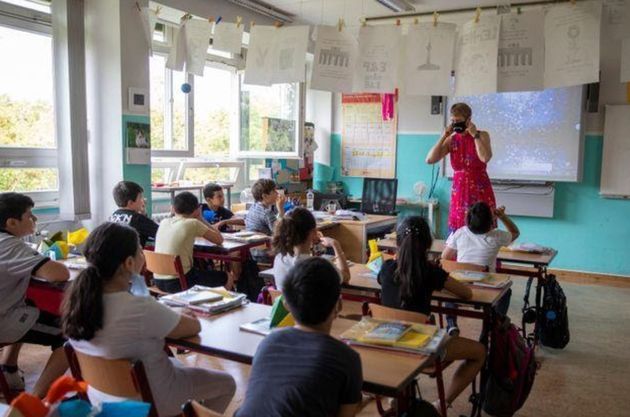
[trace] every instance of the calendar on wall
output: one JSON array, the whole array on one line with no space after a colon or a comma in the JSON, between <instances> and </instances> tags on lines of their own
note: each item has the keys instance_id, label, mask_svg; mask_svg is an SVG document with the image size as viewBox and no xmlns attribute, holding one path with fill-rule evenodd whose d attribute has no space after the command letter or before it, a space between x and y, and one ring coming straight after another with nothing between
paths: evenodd
<instances>
[{"instance_id":1,"label":"calendar on wall","mask_svg":"<svg viewBox=\"0 0 630 417\"><path fill-rule=\"evenodd\" d=\"M395 178L396 174L396 148L397 118L396 103L393 97L386 98L386 94L342 94L342 115L341 162L342 176L358 177Z\"/></svg>"}]
</instances>

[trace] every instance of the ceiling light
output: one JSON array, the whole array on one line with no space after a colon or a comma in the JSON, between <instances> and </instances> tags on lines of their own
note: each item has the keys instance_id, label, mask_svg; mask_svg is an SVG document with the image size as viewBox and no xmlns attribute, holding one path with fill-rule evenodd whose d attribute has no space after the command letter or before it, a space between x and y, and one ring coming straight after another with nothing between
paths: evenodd
<instances>
[{"instance_id":1,"label":"ceiling light","mask_svg":"<svg viewBox=\"0 0 630 417\"><path fill-rule=\"evenodd\" d=\"M227 0L230 2L253 11L257 13L274 19L281 22L286 23L291 23L293 15L286 12L280 9L259 0Z\"/></svg>"},{"instance_id":2,"label":"ceiling light","mask_svg":"<svg viewBox=\"0 0 630 417\"><path fill-rule=\"evenodd\" d=\"M406 12L415 11L415 8L409 3L405 0L376 0L377 2L391 10L395 12Z\"/></svg>"}]
</instances>

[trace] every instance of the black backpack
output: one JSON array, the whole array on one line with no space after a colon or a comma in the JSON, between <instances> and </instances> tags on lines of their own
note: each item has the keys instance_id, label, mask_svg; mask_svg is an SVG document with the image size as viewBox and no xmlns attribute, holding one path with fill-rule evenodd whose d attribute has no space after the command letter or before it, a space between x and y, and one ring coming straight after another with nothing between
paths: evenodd
<instances>
[{"instance_id":1,"label":"black backpack","mask_svg":"<svg viewBox=\"0 0 630 417\"><path fill-rule=\"evenodd\" d=\"M257 264L253 259L249 259L243 263L243 267L239 278L236 284L237 291L246 295L249 300L256 303L259 294L264 285L264 279L259 274L259 269Z\"/></svg>"},{"instance_id":2,"label":"black backpack","mask_svg":"<svg viewBox=\"0 0 630 417\"><path fill-rule=\"evenodd\" d=\"M554 348L562 349L569 343L570 337L567 302L566 297L554 274L549 274L546 278L543 287L544 293L543 293L541 310L538 315L538 324L537 329L539 339L543 345Z\"/></svg>"}]
</instances>

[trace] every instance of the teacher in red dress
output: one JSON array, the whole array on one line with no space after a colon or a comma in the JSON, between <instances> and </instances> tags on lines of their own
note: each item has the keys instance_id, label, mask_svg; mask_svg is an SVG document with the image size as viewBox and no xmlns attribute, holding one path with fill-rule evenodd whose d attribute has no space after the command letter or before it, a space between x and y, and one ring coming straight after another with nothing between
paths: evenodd
<instances>
[{"instance_id":1,"label":"teacher in red dress","mask_svg":"<svg viewBox=\"0 0 630 417\"><path fill-rule=\"evenodd\" d=\"M479 131L471 119L472 113L471 107L464 103L455 103L450 110L451 124L447 127L444 133L427 155L426 162L432 164L439 162L448 154L450 154L450 162L454 173L448 222L449 234L466 225L466 213L469 207L480 201L486 202L493 210L497 207L492 185L486 170L487 164L492 156L490 137L487 131Z\"/></svg>"}]
</instances>

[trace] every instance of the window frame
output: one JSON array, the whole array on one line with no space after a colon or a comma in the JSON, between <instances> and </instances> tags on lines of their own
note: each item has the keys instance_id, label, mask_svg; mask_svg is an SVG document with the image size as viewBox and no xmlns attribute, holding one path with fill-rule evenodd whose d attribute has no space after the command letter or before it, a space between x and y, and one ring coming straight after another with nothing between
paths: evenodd
<instances>
[{"instance_id":1,"label":"window frame","mask_svg":"<svg viewBox=\"0 0 630 417\"><path fill-rule=\"evenodd\" d=\"M57 207L59 203L61 184L61 168L58 161L58 140L55 126L51 132L55 140L56 148L8 147L1 146L0 168L5 169L50 168L56 168L58 173L58 190L28 191L22 193L31 197L39 208ZM12 4L0 2L0 26L13 30L46 36L50 38L53 57L54 61L54 53L52 23L52 18L50 14ZM55 88L55 81L53 77L53 93ZM53 110L56 104L53 99Z\"/></svg>"}]
</instances>

